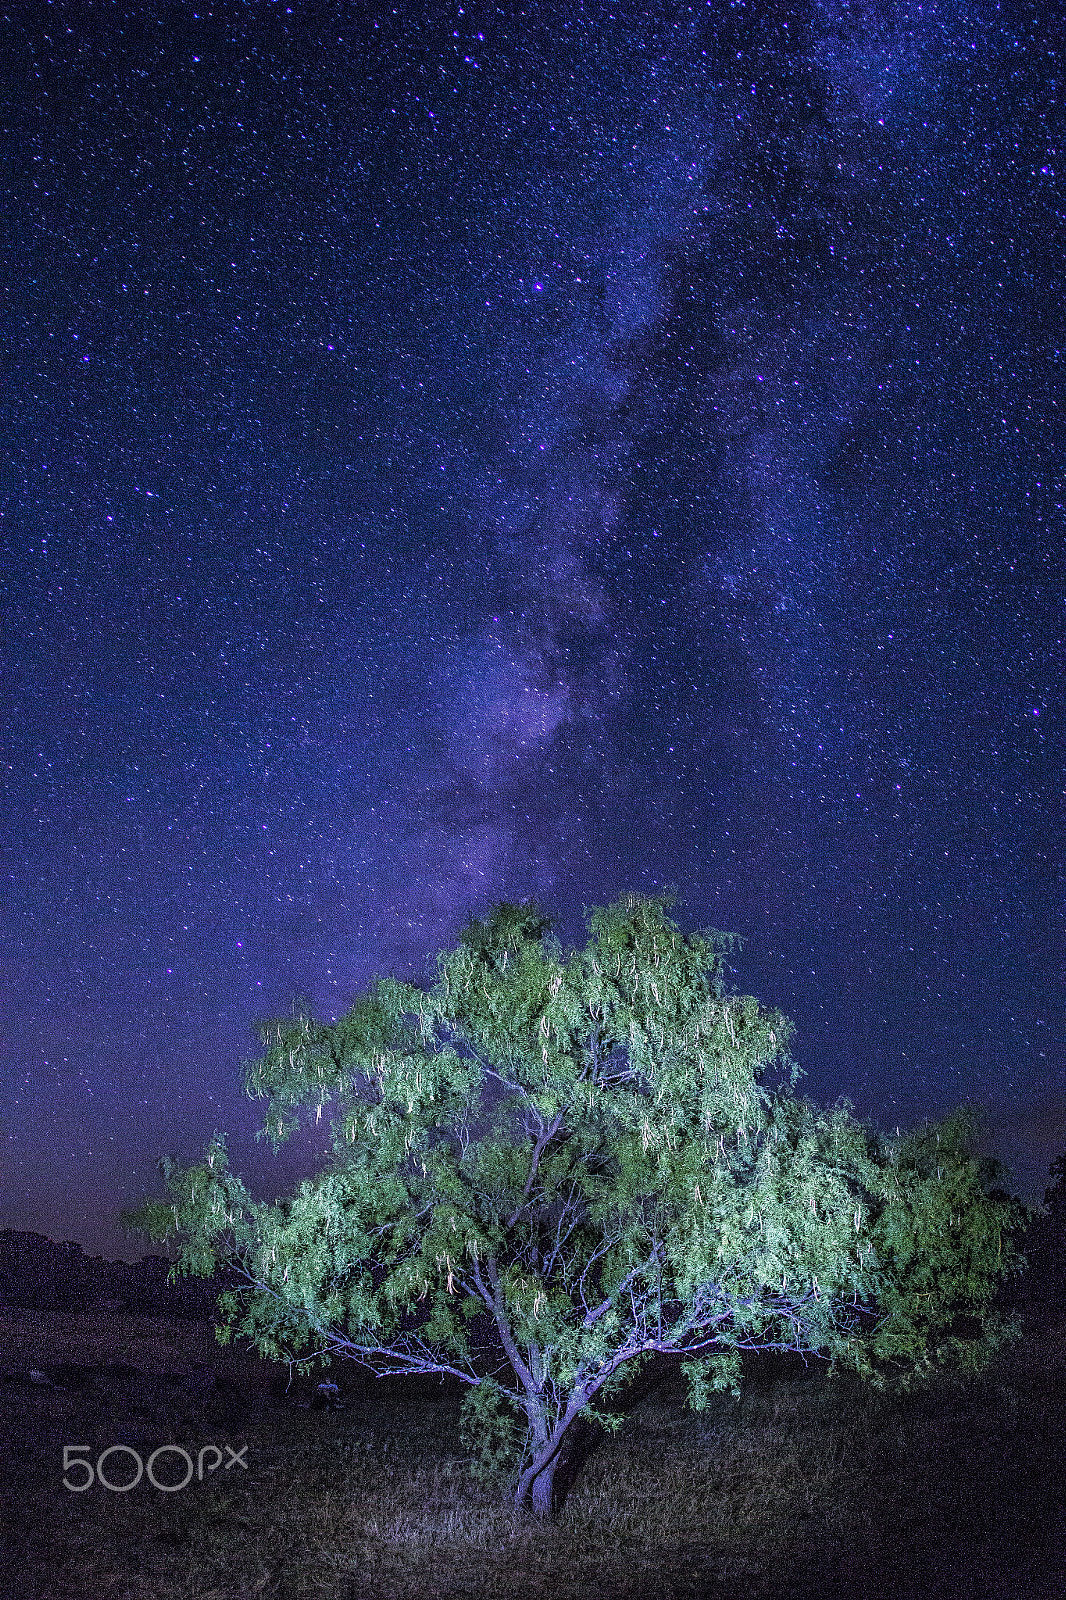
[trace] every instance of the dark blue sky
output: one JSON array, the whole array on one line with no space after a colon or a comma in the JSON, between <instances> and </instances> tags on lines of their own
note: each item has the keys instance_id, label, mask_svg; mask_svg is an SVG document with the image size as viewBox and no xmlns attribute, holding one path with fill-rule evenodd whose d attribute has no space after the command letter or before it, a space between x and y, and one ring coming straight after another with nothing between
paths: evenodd
<instances>
[{"instance_id":1,"label":"dark blue sky","mask_svg":"<svg viewBox=\"0 0 1066 1600\"><path fill-rule=\"evenodd\" d=\"M332 1016L378 973L419 974L468 917L501 898L539 897L568 941L582 937L582 906L676 883L679 921L741 933L734 983L793 1015L806 1090L893 1127L974 1099L1024 1193L1037 1196L1066 1139L1063 901L1063 51L1038 0L889 3L373 7L259 0L211 7L48 4L9 10L0 21L7 187L3 376L4 998L0 1223L135 1257L115 1214L156 1185L159 1153L195 1158L216 1126L264 1193L313 1156L310 1139L277 1162L251 1139L261 1111L239 1089L254 1020L304 996Z\"/></svg>"}]
</instances>

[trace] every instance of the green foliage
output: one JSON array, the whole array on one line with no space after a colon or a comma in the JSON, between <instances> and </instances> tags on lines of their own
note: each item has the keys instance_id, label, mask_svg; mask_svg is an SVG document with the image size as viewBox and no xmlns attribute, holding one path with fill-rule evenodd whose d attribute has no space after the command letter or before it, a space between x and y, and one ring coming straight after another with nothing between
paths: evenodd
<instances>
[{"instance_id":1,"label":"green foliage","mask_svg":"<svg viewBox=\"0 0 1066 1600\"><path fill-rule=\"evenodd\" d=\"M688 1402L692 1410L699 1412L705 1410L714 1394L727 1392L738 1398L741 1385L741 1360L739 1350L732 1348L719 1353L683 1362L682 1369L687 1385Z\"/></svg>"},{"instance_id":2,"label":"green foliage","mask_svg":"<svg viewBox=\"0 0 1066 1600\"><path fill-rule=\"evenodd\" d=\"M480 1384L469 1388L464 1398L460 1414L459 1439L475 1479L490 1487L509 1487L514 1478L517 1464L524 1465L527 1430L525 1417L518 1414L514 1396L490 1378Z\"/></svg>"},{"instance_id":3,"label":"green foliage","mask_svg":"<svg viewBox=\"0 0 1066 1600\"><path fill-rule=\"evenodd\" d=\"M228 1168L223 1140L215 1138L203 1163L186 1170L165 1164L169 1202L150 1201L128 1219L156 1238L182 1238L181 1270L206 1273L222 1261L238 1267L246 1286L223 1301L224 1336L240 1335L274 1358L301 1362L343 1355L379 1374L447 1373L469 1386L461 1433L481 1475L508 1479L518 1499L544 1508L574 1418L615 1416L597 1409L655 1351L684 1359L693 1405L737 1383L741 1349L807 1351L868 1373L980 1366L1005 1332L989 1311L996 1283L1014 1264L1011 1202L991 1191L995 1174L972 1155L972 1130L961 1116L894 1143L882 1140L839 1106L826 1111L797 1096L787 1018L725 988L722 934L684 934L667 915L668 899L629 895L589 913L586 948L566 954L535 905L502 905L438 957L436 982L424 988L390 979L375 983L335 1025L318 1024L301 1010L261 1028L262 1056L245 1067L246 1092L269 1100L263 1131L278 1145L306 1114L331 1119L333 1162L284 1201L257 1203Z\"/></svg>"},{"instance_id":4,"label":"green foliage","mask_svg":"<svg viewBox=\"0 0 1066 1600\"><path fill-rule=\"evenodd\" d=\"M960 1109L935 1125L926 1126L885 1147L882 1153L880 1207L871 1236L881 1269L878 1300L882 1317L872 1344L872 1355L882 1363L881 1370L912 1377L931 1373L937 1366L968 1372L980 1371L1015 1328L1013 1323L993 1310L993 1301L1003 1277L1024 1267L1013 1241L1024 1225L1025 1208L996 1189L1002 1173L995 1162L973 1156L975 1125L972 1114Z\"/></svg>"}]
</instances>

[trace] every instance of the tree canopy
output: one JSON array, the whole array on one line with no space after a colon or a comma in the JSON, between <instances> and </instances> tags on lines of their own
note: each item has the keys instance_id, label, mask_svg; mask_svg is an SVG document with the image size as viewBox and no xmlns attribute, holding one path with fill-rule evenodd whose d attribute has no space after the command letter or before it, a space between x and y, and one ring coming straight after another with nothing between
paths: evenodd
<instances>
[{"instance_id":1,"label":"tree canopy","mask_svg":"<svg viewBox=\"0 0 1066 1600\"><path fill-rule=\"evenodd\" d=\"M297 1363L346 1357L377 1374L447 1373L467 1386L460 1432L478 1470L505 1480L517 1503L545 1514L578 1417L613 1422L603 1408L654 1354L678 1357L696 1408L716 1389L737 1388L742 1350L810 1352L872 1376L984 1365L1007 1331L991 1307L999 1280L1016 1265L1017 1204L995 1189L995 1166L973 1155L973 1129L963 1113L893 1141L858 1122L844 1103L824 1110L797 1095L789 1019L726 987L726 935L684 932L668 917L669 899L627 895L589 913L586 947L565 953L536 905L501 905L438 956L434 983L379 980L334 1024L301 1014L262 1025L263 1053L245 1068L246 1092L270 1102L263 1130L277 1146L306 1115L331 1117L333 1156L327 1167L278 1202L257 1202L229 1167L224 1140L216 1134L202 1162L186 1169L164 1159L168 1200L149 1200L126 1220L156 1239L179 1236L183 1272L235 1266L246 1284L220 1298L221 1338L244 1337L269 1357Z\"/></svg>"}]
</instances>

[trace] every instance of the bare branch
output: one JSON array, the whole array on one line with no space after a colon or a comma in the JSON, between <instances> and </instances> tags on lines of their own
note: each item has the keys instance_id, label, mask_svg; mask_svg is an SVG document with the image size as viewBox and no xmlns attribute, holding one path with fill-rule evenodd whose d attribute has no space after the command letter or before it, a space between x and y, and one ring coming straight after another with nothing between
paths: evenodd
<instances>
[{"instance_id":1,"label":"bare branch","mask_svg":"<svg viewBox=\"0 0 1066 1600\"><path fill-rule=\"evenodd\" d=\"M530 1169L522 1194L522 1200L509 1217L505 1225L509 1229L515 1225L532 1190L542 1154L563 1125L565 1110L561 1109L538 1139L533 1152Z\"/></svg>"}]
</instances>

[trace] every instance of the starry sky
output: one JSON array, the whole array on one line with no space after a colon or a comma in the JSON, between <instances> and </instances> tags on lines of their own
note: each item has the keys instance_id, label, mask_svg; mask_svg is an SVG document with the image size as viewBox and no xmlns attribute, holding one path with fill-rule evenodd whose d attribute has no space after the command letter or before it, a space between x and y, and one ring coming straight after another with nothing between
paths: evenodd
<instances>
[{"instance_id":1,"label":"starry sky","mask_svg":"<svg viewBox=\"0 0 1066 1600\"><path fill-rule=\"evenodd\" d=\"M1038 1198L1065 1143L1063 787L1063 40L1042 0L713 0L709 3L345 4L324 0L126 5L55 0L2 12L4 240L2 561L3 791L1 1222L135 1260L148 1246L121 1234L117 1209L159 1189L158 1155L195 1159L216 1127L257 1193L277 1193L321 1154L311 1134L275 1157L252 1137L265 1108L242 1097L239 1064L256 1050L252 1024L304 997L330 1018L378 974L423 977L434 952L498 899L538 898L568 944L583 940L583 909L625 891L678 887L677 920L741 934L732 982L793 1016L805 1090L891 1128L972 1100L1022 1194Z\"/></svg>"}]
</instances>

